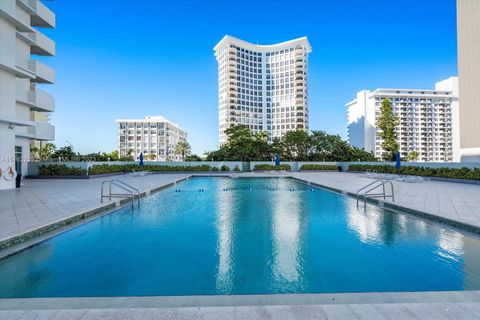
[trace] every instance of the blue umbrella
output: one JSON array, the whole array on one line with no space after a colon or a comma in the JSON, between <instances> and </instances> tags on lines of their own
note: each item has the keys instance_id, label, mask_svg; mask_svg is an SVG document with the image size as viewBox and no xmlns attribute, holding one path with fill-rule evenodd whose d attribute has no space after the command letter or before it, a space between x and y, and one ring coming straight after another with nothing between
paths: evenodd
<instances>
[{"instance_id":1,"label":"blue umbrella","mask_svg":"<svg viewBox=\"0 0 480 320\"><path fill-rule=\"evenodd\" d=\"M275 166L280 166L280 156L277 154L275 158Z\"/></svg>"},{"instance_id":2,"label":"blue umbrella","mask_svg":"<svg viewBox=\"0 0 480 320\"><path fill-rule=\"evenodd\" d=\"M399 170L401 166L401 159L400 152L397 152L396 155L396 169Z\"/></svg>"},{"instance_id":3,"label":"blue umbrella","mask_svg":"<svg viewBox=\"0 0 480 320\"><path fill-rule=\"evenodd\" d=\"M140 153L139 160L140 160L139 165L143 167L144 165L144 158L143 153Z\"/></svg>"}]
</instances>

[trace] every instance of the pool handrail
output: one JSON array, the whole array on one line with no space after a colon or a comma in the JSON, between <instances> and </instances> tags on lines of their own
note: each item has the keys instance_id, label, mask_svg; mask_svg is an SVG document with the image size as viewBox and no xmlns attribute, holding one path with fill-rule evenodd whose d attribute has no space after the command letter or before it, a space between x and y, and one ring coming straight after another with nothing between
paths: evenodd
<instances>
[{"instance_id":1,"label":"pool handrail","mask_svg":"<svg viewBox=\"0 0 480 320\"><path fill-rule=\"evenodd\" d=\"M376 179L376 180L357 190L356 195L356 205L358 209L359 198L363 197L364 205L364 209L366 206L367 198L383 197L384 201L387 198L392 198L392 202L395 202L394 191L394 187L392 182L388 180L380 179ZM370 194L370 192L380 187L382 187L382 193ZM387 195L385 186L387 184L389 184L391 193ZM361 195L360 193L361 191L364 191ZM366 191L363 190L367 189Z\"/></svg>"},{"instance_id":2,"label":"pool handrail","mask_svg":"<svg viewBox=\"0 0 480 320\"><path fill-rule=\"evenodd\" d=\"M137 204L140 205L140 193L138 189L120 180L116 179L111 179L102 181L101 186L101 203L103 203L103 198L108 197L110 201L114 197L118 197L122 198L129 197L131 198L132 209L135 201L135 196L137 196ZM129 193L128 194L124 193L112 193L112 185L113 185ZM107 196L104 192L104 187L105 183L109 183L109 191Z\"/></svg>"}]
</instances>

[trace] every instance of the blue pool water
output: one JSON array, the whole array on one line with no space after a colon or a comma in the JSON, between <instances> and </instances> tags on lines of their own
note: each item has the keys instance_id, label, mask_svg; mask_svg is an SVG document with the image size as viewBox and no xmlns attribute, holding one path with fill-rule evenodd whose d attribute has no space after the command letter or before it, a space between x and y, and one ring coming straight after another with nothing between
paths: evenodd
<instances>
[{"instance_id":1,"label":"blue pool water","mask_svg":"<svg viewBox=\"0 0 480 320\"><path fill-rule=\"evenodd\" d=\"M247 294L349 292L463 290L480 289L480 238L475 235L411 216L392 213L373 207L357 210L353 199L306 185L291 179L259 179L193 178L187 181L143 199L139 208L126 207L68 231L15 255L0 260L0 297L50 297Z\"/></svg>"}]
</instances>

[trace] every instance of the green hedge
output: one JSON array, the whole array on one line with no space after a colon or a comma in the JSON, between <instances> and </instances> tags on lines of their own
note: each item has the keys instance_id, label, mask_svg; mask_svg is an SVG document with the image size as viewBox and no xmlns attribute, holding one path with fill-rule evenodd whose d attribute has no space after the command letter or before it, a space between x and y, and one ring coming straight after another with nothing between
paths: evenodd
<instances>
[{"instance_id":1,"label":"green hedge","mask_svg":"<svg viewBox=\"0 0 480 320\"><path fill-rule=\"evenodd\" d=\"M222 171L226 172L230 171L230 170L229 166L226 165L222 165L220 169Z\"/></svg>"},{"instance_id":2,"label":"green hedge","mask_svg":"<svg viewBox=\"0 0 480 320\"><path fill-rule=\"evenodd\" d=\"M146 165L141 167L137 164L129 164L121 165L111 164L113 165L105 164L100 165L94 165L89 170L89 175L105 174L112 173L130 173L134 171L168 172L191 171L208 171L212 168L208 165L186 166L177 166L155 165ZM75 167L68 167L62 164L54 164L50 165L39 165L39 175L87 175L86 169Z\"/></svg>"},{"instance_id":3,"label":"green hedge","mask_svg":"<svg viewBox=\"0 0 480 320\"><path fill-rule=\"evenodd\" d=\"M463 179L480 180L480 168L471 169L466 167L460 168L435 168L412 166L402 166L398 171L395 166L387 165L364 165L356 164L354 165L349 165L349 171L375 171L379 173L386 173L421 176L434 177L452 178L457 179Z\"/></svg>"},{"instance_id":4,"label":"green hedge","mask_svg":"<svg viewBox=\"0 0 480 320\"><path fill-rule=\"evenodd\" d=\"M91 167L89 171L90 175L125 172L128 173L135 171L167 172L192 171L209 171L211 167L207 165L189 166L178 166L156 165L145 165L141 167L137 164L115 165L103 164L101 165L95 165Z\"/></svg>"},{"instance_id":5,"label":"green hedge","mask_svg":"<svg viewBox=\"0 0 480 320\"><path fill-rule=\"evenodd\" d=\"M300 170L333 170L338 171L338 167L336 165L332 165L314 164L303 164L300 168Z\"/></svg>"},{"instance_id":6,"label":"green hedge","mask_svg":"<svg viewBox=\"0 0 480 320\"><path fill-rule=\"evenodd\" d=\"M55 164L51 165L41 165L38 167L39 171L39 175L54 176L71 175L78 176L82 175L86 175L87 173L86 169L75 167L69 167L65 165Z\"/></svg>"},{"instance_id":7,"label":"green hedge","mask_svg":"<svg viewBox=\"0 0 480 320\"><path fill-rule=\"evenodd\" d=\"M255 165L253 170L255 171L259 170L258 171L277 170L287 170L287 171L291 170L291 166L287 164L282 164L278 166L277 166L270 164L259 164Z\"/></svg>"}]
</instances>

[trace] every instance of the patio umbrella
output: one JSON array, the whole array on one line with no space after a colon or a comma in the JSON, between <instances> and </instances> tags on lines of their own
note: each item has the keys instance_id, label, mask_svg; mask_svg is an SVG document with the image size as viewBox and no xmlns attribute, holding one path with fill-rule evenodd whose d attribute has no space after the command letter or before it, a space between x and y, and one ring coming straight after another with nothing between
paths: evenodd
<instances>
[{"instance_id":1,"label":"patio umbrella","mask_svg":"<svg viewBox=\"0 0 480 320\"><path fill-rule=\"evenodd\" d=\"M144 158L143 153L140 153L139 158L140 161L139 164L142 168L144 165Z\"/></svg>"},{"instance_id":2,"label":"patio umbrella","mask_svg":"<svg viewBox=\"0 0 480 320\"><path fill-rule=\"evenodd\" d=\"M277 154L275 158L275 166L280 166L280 156Z\"/></svg>"},{"instance_id":3,"label":"patio umbrella","mask_svg":"<svg viewBox=\"0 0 480 320\"><path fill-rule=\"evenodd\" d=\"M396 169L399 170L401 166L401 159L400 152L397 152L396 155Z\"/></svg>"}]
</instances>

